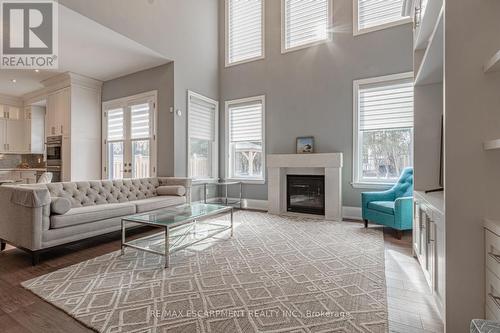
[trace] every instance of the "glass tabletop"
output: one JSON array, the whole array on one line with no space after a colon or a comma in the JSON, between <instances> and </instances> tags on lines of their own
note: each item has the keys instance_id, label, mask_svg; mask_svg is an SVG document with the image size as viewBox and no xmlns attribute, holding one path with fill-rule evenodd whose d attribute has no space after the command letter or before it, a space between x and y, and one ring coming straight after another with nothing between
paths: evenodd
<instances>
[{"instance_id":1,"label":"glass tabletop","mask_svg":"<svg viewBox=\"0 0 500 333\"><path fill-rule=\"evenodd\" d=\"M145 213L136 214L122 218L127 221L155 225L174 225L193 220L199 218L229 211L233 208L215 204L208 204L198 203L196 204L188 204L166 208Z\"/></svg>"}]
</instances>

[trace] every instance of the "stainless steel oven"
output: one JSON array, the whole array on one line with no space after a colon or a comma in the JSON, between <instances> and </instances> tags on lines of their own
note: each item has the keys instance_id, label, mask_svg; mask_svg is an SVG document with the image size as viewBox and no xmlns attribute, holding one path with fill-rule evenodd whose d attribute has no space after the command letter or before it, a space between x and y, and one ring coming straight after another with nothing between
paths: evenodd
<instances>
[{"instance_id":1,"label":"stainless steel oven","mask_svg":"<svg viewBox=\"0 0 500 333\"><path fill-rule=\"evenodd\" d=\"M47 137L46 147L47 165L48 166L61 166L62 164L62 136L54 136L50 137Z\"/></svg>"}]
</instances>

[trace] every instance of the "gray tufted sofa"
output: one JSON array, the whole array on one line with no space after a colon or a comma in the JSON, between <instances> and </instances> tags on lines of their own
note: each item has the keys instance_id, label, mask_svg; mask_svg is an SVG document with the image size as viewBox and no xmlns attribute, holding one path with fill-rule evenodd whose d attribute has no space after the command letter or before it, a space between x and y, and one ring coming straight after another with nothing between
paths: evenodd
<instances>
[{"instance_id":1,"label":"gray tufted sofa","mask_svg":"<svg viewBox=\"0 0 500 333\"><path fill-rule=\"evenodd\" d=\"M56 246L115 231L120 229L122 216L149 211L182 204L190 201L191 180L187 178L163 177L153 178L72 182L10 186L0 186L0 238L3 250L6 241L33 254L33 264L38 263L38 255L40 251ZM54 203L62 201L68 207L62 211L54 208Z\"/></svg>"}]
</instances>

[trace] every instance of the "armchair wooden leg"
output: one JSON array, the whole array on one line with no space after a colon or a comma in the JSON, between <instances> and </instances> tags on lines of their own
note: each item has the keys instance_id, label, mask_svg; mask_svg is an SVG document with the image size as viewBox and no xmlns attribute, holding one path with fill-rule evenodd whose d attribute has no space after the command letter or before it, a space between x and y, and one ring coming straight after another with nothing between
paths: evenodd
<instances>
[{"instance_id":1,"label":"armchair wooden leg","mask_svg":"<svg viewBox=\"0 0 500 333\"><path fill-rule=\"evenodd\" d=\"M6 242L4 240L0 239L0 251L4 251L6 247Z\"/></svg>"},{"instance_id":2,"label":"armchair wooden leg","mask_svg":"<svg viewBox=\"0 0 500 333\"><path fill-rule=\"evenodd\" d=\"M403 231L401 230L396 230L396 237L399 241L400 240L402 239Z\"/></svg>"},{"instance_id":3,"label":"armchair wooden leg","mask_svg":"<svg viewBox=\"0 0 500 333\"><path fill-rule=\"evenodd\" d=\"M37 251L33 251L32 253L31 251L32 259L32 266L35 266L39 264L39 253Z\"/></svg>"},{"instance_id":4,"label":"armchair wooden leg","mask_svg":"<svg viewBox=\"0 0 500 333\"><path fill-rule=\"evenodd\" d=\"M366 219L364 219L364 224L366 229L368 226L368 220Z\"/></svg>"}]
</instances>

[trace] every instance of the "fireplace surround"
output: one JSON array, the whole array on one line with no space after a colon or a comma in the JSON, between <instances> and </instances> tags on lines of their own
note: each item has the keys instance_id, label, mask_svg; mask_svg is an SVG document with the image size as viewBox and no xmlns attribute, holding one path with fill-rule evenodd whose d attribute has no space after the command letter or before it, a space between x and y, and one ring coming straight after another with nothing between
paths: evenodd
<instances>
[{"instance_id":1,"label":"fireplace surround","mask_svg":"<svg viewBox=\"0 0 500 333\"><path fill-rule=\"evenodd\" d=\"M325 199L324 214L316 216L329 220L336 221L342 221L342 181L343 153L314 153L310 154L267 154L268 202L268 212L272 214L301 214L288 211L287 204L287 175L320 175L324 176L324 195Z\"/></svg>"}]
</instances>

